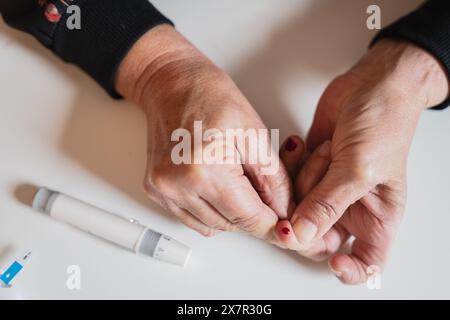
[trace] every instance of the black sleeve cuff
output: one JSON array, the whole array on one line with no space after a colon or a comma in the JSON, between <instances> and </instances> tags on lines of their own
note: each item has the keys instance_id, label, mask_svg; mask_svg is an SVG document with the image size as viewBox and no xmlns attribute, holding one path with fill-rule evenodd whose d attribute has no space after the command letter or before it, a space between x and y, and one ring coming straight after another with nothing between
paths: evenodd
<instances>
[{"instance_id":1,"label":"black sleeve cuff","mask_svg":"<svg viewBox=\"0 0 450 320\"><path fill-rule=\"evenodd\" d=\"M372 42L371 46L381 39L386 38L397 38L411 42L423 48L436 57L442 64L447 71L447 75L450 80L450 0L429 0L418 9L410 14L402 18L379 32ZM439 105L432 108L439 110L446 108L450 103L450 97Z\"/></svg>"},{"instance_id":2,"label":"black sleeve cuff","mask_svg":"<svg viewBox=\"0 0 450 320\"><path fill-rule=\"evenodd\" d=\"M70 15L64 15L57 27L54 34L52 47L53 51L65 61L76 64L93 78L114 98L122 98L115 89L116 73L121 62L136 41L151 28L161 24L173 24L152 5L146 0L75 0L71 4L80 6L81 11L81 30L69 30L66 26L66 21Z\"/></svg>"},{"instance_id":3,"label":"black sleeve cuff","mask_svg":"<svg viewBox=\"0 0 450 320\"><path fill-rule=\"evenodd\" d=\"M121 62L136 41L151 28L161 24L173 24L146 0L0 0L0 11L4 20L11 26L34 36L44 45L65 61L79 66L93 78L114 98L121 98L115 89L116 73ZM81 19L80 29L68 29L67 21L73 22L73 11L68 9L73 5L78 6Z\"/></svg>"}]
</instances>

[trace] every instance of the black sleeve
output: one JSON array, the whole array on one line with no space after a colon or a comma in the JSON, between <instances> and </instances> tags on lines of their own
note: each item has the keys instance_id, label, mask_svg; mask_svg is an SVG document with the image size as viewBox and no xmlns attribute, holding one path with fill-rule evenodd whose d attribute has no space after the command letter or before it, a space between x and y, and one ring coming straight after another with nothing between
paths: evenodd
<instances>
[{"instance_id":1,"label":"black sleeve","mask_svg":"<svg viewBox=\"0 0 450 320\"><path fill-rule=\"evenodd\" d=\"M173 24L146 0L0 0L0 12L6 23L15 28L29 33L35 37L44 45L65 61L77 65L93 78L114 98L121 98L115 89L115 79L118 67L130 48L142 35L153 27L164 23ZM70 8L78 8L70 6L78 6L80 15L80 22L79 29L68 28L68 23L73 27L74 12Z\"/></svg>"},{"instance_id":2,"label":"black sleeve","mask_svg":"<svg viewBox=\"0 0 450 320\"><path fill-rule=\"evenodd\" d=\"M413 43L423 48L436 57L442 64L446 70L448 78L450 79L450 0L429 0L415 11L395 22L391 25L379 32L372 42L372 44L376 43L380 39L388 37L402 39ZM446 101L432 109L445 109L450 103L450 96Z\"/></svg>"}]
</instances>

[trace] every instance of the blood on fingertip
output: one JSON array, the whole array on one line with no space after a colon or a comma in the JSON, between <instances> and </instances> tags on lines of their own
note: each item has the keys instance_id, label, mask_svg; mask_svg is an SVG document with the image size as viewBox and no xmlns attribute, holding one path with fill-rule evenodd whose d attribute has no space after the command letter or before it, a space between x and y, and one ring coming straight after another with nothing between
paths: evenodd
<instances>
[{"instance_id":1,"label":"blood on fingertip","mask_svg":"<svg viewBox=\"0 0 450 320\"><path fill-rule=\"evenodd\" d=\"M285 228L281 228L283 229L281 230L284 235L289 235L290 233L290 229L286 227L283 227Z\"/></svg>"},{"instance_id":2,"label":"blood on fingertip","mask_svg":"<svg viewBox=\"0 0 450 320\"><path fill-rule=\"evenodd\" d=\"M297 144L292 138L288 138L288 139L285 145L285 149L288 151L294 151L296 149L297 145Z\"/></svg>"}]
</instances>

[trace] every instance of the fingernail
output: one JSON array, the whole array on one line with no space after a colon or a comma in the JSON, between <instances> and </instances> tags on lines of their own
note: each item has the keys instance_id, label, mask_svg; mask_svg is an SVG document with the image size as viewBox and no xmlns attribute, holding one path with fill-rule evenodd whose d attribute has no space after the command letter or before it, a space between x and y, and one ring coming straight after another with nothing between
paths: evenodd
<instances>
[{"instance_id":1,"label":"fingernail","mask_svg":"<svg viewBox=\"0 0 450 320\"><path fill-rule=\"evenodd\" d=\"M281 228L283 229L281 230L284 235L289 235L290 233L290 229L286 227L283 227L285 228Z\"/></svg>"},{"instance_id":2,"label":"fingernail","mask_svg":"<svg viewBox=\"0 0 450 320\"><path fill-rule=\"evenodd\" d=\"M299 218L296 223L295 226L296 234L300 241L303 242L307 243L312 241L316 234L318 229L316 225L307 219L301 218Z\"/></svg>"},{"instance_id":3,"label":"fingernail","mask_svg":"<svg viewBox=\"0 0 450 320\"><path fill-rule=\"evenodd\" d=\"M331 143L329 140L325 142L320 146L319 147L318 154L322 157L329 157L331 152Z\"/></svg>"},{"instance_id":4,"label":"fingernail","mask_svg":"<svg viewBox=\"0 0 450 320\"><path fill-rule=\"evenodd\" d=\"M328 265L331 271L336 277L341 278L342 276L342 272L340 271L335 270L332 266L330 262L330 259L328 262Z\"/></svg>"},{"instance_id":5,"label":"fingernail","mask_svg":"<svg viewBox=\"0 0 450 320\"><path fill-rule=\"evenodd\" d=\"M297 145L297 144L292 138L288 138L287 142L286 143L285 148L286 150L291 152L292 151L296 149Z\"/></svg>"},{"instance_id":6,"label":"fingernail","mask_svg":"<svg viewBox=\"0 0 450 320\"><path fill-rule=\"evenodd\" d=\"M334 270L330 265L330 269L335 276L339 278L343 277L342 276L342 272L340 271Z\"/></svg>"}]
</instances>

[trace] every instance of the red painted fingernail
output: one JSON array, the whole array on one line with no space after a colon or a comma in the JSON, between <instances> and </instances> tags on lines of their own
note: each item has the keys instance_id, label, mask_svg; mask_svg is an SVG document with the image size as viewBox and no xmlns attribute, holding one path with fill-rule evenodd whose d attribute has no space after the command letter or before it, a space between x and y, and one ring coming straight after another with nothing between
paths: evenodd
<instances>
[{"instance_id":1,"label":"red painted fingernail","mask_svg":"<svg viewBox=\"0 0 450 320\"><path fill-rule=\"evenodd\" d=\"M288 151L292 151L296 149L297 145L297 144L292 138L288 138L288 139L286 143L285 148Z\"/></svg>"},{"instance_id":2,"label":"red painted fingernail","mask_svg":"<svg viewBox=\"0 0 450 320\"><path fill-rule=\"evenodd\" d=\"M281 230L283 234L288 235L290 234L290 229L286 227L283 227L285 228L281 228L283 229Z\"/></svg>"},{"instance_id":3,"label":"red painted fingernail","mask_svg":"<svg viewBox=\"0 0 450 320\"><path fill-rule=\"evenodd\" d=\"M48 21L55 23L59 22L61 18L61 14L59 12L57 7L53 4L48 4L44 13Z\"/></svg>"}]
</instances>

